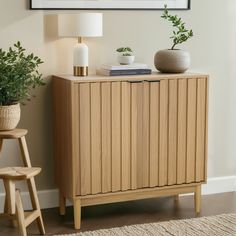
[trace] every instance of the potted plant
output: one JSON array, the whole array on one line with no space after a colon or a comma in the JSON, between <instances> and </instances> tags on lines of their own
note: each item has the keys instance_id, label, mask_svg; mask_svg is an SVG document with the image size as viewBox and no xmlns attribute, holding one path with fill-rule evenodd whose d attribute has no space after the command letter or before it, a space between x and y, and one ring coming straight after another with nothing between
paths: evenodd
<instances>
[{"instance_id":1,"label":"potted plant","mask_svg":"<svg viewBox=\"0 0 236 236\"><path fill-rule=\"evenodd\" d=\"M164 13L162 14L162 18L167 20L172 23L173 28L173 34L170 38L173 40L173 44L171 48L169 49L159 51L155 54L154 61L155 67L160 71L166 73L183 73L189 68L190 64L190 56L189 52L182 50L176 49L176 46L181 44L185 42L190 38L193 37L193 33L192 29L188 30L185 26L185 22L179 17L176 15L170 15L167 9L167 5L165 5Z\"/></svg>"},{"instance_id":2,"label":"potted plant","mask_svg":"<svg viewBox=\"0 0 236 236\"><path fill-rule=\"evenodd\" d=\"M13 48L11 46L7 52L0 48L0 130L10 130L14 129L17 125L20 119L20 104L27 100L30 100L30 91L38 86L45 85L42 79L42 75L37 70L38 66L43 63L41 59L33 54L26 55L25 50L21 45L18 41Z\"/></svg>"},{"instance_id":3,"label":"potted plant","mask_svg":"<svg viewBox=\"0 0 236 236\"><path fill-rule=\"evenodd\" d=\"M134 57L133 52L131 48L129 47L121 47L116 50L119 53L118 57L118 61L121 65L125 65L132 64L134 62L135 56Z\"/></svg>"}]
</instances>

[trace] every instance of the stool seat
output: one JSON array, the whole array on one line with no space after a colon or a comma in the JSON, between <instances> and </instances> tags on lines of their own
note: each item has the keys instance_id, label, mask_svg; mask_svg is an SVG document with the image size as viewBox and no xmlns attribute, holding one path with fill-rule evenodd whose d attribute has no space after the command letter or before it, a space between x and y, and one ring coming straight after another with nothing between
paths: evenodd
<instances>
[{"instance_id":1,"label":"stool seat","mask_svg":"<svg viewBox=\"0 0 236 236\"><path fill-rule=\"evenodd\" d=\"M0 139L17 139L22 137L26 135L29 132L25 129L12 129L14 130L6 131L0 131Z\"/></svg>"},{"instance_id":2,"label":"stool seat","mask_svg":"<svg viewBox=\"0 0 236 236\"><path fill-rule=\"evenodd\" d=\"M35 168L29 167L8 167L4 168L1 168L0 171L0 179L13 180L24 180L29 179L37 175L41 172L41 168L39 168L33 167Z\"/></svg>"}]
</instances>

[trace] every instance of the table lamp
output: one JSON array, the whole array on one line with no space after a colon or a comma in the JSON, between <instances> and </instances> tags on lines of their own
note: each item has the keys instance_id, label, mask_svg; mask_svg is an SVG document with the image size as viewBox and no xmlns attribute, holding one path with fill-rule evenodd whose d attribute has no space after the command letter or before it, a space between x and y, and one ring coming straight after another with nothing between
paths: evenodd
<instances>
[{"instance_id":1,"label":"table lamp","mask_svg":"<svg viewBox=\"0 0 236 236\"><path fill-rule=\"evenodd\" d=\"M88 76L88 62L89 54L87 45L83 41L83 37L99 37L103 35L102 24L102 13L82 13L80 14L64 14L58 15L58 33L59 37L78 38L78 43L75 45L73 55L73 60L74 76Z\"/></svg>"}]
</instances>

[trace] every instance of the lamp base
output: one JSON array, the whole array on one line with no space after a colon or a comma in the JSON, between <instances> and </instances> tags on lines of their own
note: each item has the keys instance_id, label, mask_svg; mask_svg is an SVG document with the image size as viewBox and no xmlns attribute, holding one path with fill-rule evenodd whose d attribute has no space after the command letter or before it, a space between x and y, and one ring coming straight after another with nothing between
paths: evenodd
<instances>
[{"instance_id":1,"label":"lamp base","mask_svg":"<svg viewBox=\"0 0 236 236\"><path fill-rule=\"evenodd\" d=\"M88 76L88 66L83 67L79 66L74 66L74 76Z\"/></svg>"}]
</instances>

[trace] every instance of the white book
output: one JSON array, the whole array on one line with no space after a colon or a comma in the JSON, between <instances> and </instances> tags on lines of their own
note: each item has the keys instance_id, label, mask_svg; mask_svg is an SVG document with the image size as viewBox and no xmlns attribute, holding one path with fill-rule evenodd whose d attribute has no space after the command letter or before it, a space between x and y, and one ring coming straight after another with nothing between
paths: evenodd
<instances>
[{"instance_id":1,"label":"white book","mask_svg":"<svg viewBox=\"0 0 236 236\"><path fill-rule=\"evenodd\" d=\"M148 66L146 64L138 63L134 63L132 64L127 65L113 64L105 64L101 65L101 69L110 70L127 70L132 69L130 70L137 69L148 69Z\"/></svg>"}]
</instances>

